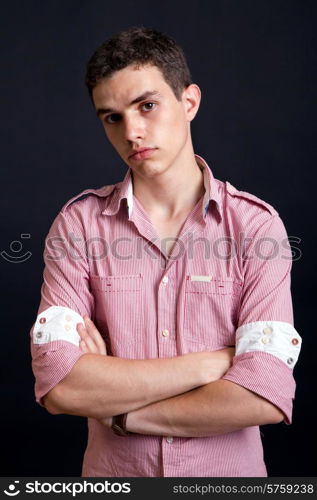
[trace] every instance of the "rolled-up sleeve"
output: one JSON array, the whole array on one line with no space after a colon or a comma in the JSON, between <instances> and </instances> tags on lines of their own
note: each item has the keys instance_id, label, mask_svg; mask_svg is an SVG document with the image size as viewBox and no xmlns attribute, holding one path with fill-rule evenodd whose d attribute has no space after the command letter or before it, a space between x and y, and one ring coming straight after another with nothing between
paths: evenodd
<instances>
[{"instance_id":1,"label":"rolled-up sleeve","mask_svg":"<svg viewBox=\"0 0 317 500\"><path fill-rule=\"evenodd\" d=\"M41 291L41 300L36 320L30 331L32 362L32 367L35 378L35 391L36 401L43 406L43 397L70 372L77 360L84 354L79 347L80 338L76 330L76 324L83 321L83 315L93 316L94 300L89 287L89 268L85 250L85 234L83 226L75 211L69 210L59 213L52 225L45 241L44 260L45 266Z\"/></svg>"},{"instance_id":2,"label":"rolled-up sleeve","mask_svg":"<svg viewBox=\"0 0 317 500\"><path fill-rule=\"evenodd\" d=\"M278 215L273 215L257 230L244 256L244 284L239 317L239 322L236 334L236 351L232 366L223 378L238 384L254 392L277 406L285 414L285 423L291 423L292 415L292 408L296 385L293 376L293 370L298 357L301 345L301 338L295 329L293 323L293 313L290 286L290 275L292 263L292 256L286 232L283 223Z\"/></svg>"}]
</instances>

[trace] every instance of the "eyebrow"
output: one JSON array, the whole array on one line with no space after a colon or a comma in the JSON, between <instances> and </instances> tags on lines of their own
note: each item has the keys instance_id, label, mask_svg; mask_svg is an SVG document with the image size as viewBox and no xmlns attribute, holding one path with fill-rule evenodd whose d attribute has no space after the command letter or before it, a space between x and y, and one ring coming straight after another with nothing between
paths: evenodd
<instances>
[{"instance_id":1,"label":"eyebrow","mask_svg":"<svg viewBox=\"0 0 317 500\"><path fill-rule=\"evenodd\" d=\"M134 99L129 103L129 107L130 106L137 103L147 99L151 97L161 97L161 95L158 91L152 90L154 91L146 91L142 94ZM109 108L98 108L96 111L98 117L103 114L115 112L113 109Z\"/></svg>"}]
</instances>

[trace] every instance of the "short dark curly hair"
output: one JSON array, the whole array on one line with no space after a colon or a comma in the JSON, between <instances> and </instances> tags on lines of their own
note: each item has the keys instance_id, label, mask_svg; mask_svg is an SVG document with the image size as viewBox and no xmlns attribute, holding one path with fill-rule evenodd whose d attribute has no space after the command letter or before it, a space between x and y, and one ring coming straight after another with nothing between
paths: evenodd
<instances>
[{"instance_id":1,"label":"short dark curly hair","mask_svg":"<svg viewBox=\"0 0 317 500\"><path fill-rule=\"evenodd\" d=\"M184 53L180 46L170 37L163 33L151 28L139 27L132 27L124 31L119 32L106 41L96 50L87 64L86 79L85 81L91 98L94 87L103 79L110 76L115 72L124 68L132 64L138 67L146 65L154 65L160 70L165 80L169 85L173 91L177 99L180 100L182 92L186 87L192 83L191 76Z\"/></svg>"}]
</instances>

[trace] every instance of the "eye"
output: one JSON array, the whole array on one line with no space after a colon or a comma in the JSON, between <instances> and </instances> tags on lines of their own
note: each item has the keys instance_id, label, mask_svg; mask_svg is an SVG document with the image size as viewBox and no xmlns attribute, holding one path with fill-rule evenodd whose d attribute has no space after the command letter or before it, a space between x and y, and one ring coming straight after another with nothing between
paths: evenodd
<instances>
[{"instance_id":1,"label":"eye","mask_svg":"<svg viewBox=\"0 0 317 500\"><path fill-rule=\"evenodd\" d=\"M121 116L118 114L113 114L106 116L105 121L110 124L113 124L120 120Z\"/></svg>"},{"instance_id":2,"label":"eye","mask_svg":"<svg viewBox=\"0 0 317 500\"><path fill-rule=\"evenodd\" d=\"M156 103L152 102L146 102L148 103L144 103L141 107L143 111L150 111L154 109L156 105Z\"/></svg>"}]
</instances>

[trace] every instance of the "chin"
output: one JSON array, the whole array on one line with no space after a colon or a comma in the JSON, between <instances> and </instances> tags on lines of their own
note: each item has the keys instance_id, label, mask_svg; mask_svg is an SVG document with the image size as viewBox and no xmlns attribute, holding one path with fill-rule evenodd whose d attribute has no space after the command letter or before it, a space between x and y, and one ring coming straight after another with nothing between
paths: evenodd
<instances>
[{"instance_id":1,"label":"chin","mask_svg":"<svg viewBox=\"0 0 317 500\"><path fill-rule=\"evenodd\" d=\"M139 164L141 165L131 167L133 171L142 176L142 177L149 178L155 177L161 174L166 171L166 167L165 167L161 164L157 162L151 162L147 160L141 163Z\"/></svg>"}]
</instances>

